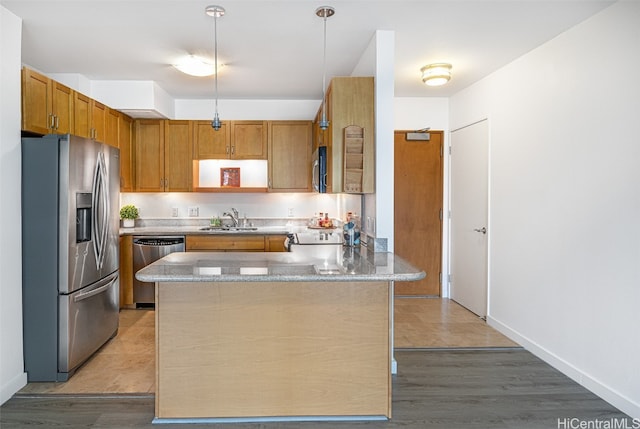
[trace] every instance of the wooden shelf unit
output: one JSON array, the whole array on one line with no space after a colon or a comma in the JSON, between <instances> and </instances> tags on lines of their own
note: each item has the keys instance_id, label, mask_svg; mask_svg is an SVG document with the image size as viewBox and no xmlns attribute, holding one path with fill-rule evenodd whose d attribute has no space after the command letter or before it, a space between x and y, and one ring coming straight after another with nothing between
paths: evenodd
<instances>
[{"instance_id":1,"label":"wooden shelf unit","mask_svg":"<svg viewBox=\"0 0 640 429\"><path fill-rule=\"evenodd\" d=\"M343 169L344 185L344 192L351 193L363 193L363 187L364 150L364 128L356 125L351 125L344 128L344 151L343 155L344 163Z\"/></svg>"}]
</instances>

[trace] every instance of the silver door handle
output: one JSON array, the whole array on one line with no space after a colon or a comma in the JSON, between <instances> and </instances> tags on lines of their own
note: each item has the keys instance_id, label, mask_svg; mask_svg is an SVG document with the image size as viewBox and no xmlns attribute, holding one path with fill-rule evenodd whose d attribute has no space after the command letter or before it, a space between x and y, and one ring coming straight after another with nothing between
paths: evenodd
<instances>
[{"instance_id":1,"label":"silver door handle","mask_svg":"<svg viewBox=\"0 0 640 429\"><path fill-rule=\"evenodd\" d=\"M477 228L473 230L476 232L479 232L483 234L486 234L487 230L486 227L483 227L480 229Z\"/></svg>"}]
</instances>

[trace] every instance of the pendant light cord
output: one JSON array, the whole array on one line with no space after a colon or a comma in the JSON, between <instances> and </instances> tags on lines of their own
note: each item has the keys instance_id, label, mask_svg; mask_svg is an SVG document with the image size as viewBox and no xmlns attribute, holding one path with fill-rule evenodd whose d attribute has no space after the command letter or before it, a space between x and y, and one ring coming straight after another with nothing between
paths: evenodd
<instances>
[{"instance_id":1,"label":"pendant light cord","mask_svg":"<svg viewBox=\"0 0 640 429\"><path fill-rule=\"evenodd\" d=\"M327 45L326 37L326 33L327 13L325 12L323 19L323 70L322 89L323 99L322 101L323 105L322 112L322 124L326 124L323 126L328 126L326 119L326 43Z\"/></svg>"},{"instance_id":2,"label":"pendant light cord","mask_svg":"<svg viewBox=\"0 0 640 429\"><path fill-rule=\"evenodd\" d=\"M217 45L217 13L214 17L214 62L215 80L214 78L215 86L215 118L218 118L218 57L217 50L218 52Z\"/></svg>"}]
</instances>

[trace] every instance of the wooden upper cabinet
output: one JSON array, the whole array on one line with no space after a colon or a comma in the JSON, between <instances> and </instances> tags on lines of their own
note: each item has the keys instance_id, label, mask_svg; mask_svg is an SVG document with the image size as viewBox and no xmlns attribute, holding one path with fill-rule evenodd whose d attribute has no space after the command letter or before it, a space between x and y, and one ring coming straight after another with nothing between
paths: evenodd
<instances>
[{"instance_id":1,"label":"wooden upper cabinet","mask_svg":"<svg viewBox=\"0 0 640 429\"><path fill-rule=\"evenodd\" d=\"M119 138L118 129L119 119L120 113L113 109L107 107L105 114L105 138L104 142L109 145L115 147L119 147Z\"/></svg>"},{"instance_id":2,"label":"wooden upper cabinet","mask_svg":"<svg viewBox=\"0 0 640 429\"><path fill-rule=\"evenodd\" d=\"M267 159L267 121L224 121L220 130L216 131L212 128L210 121L194 121L194 159Z\"/></svg>"},{"instance_id":3,"label":"wooden upper cabinet","mask_svg":"<svg viewBox=\"0 0 640 429\"><path fill-rule=\"evenodd\" d=\"M165 154L164 149L164 124L162 120L150 120L143 119L134 121L135 137L135 152L136 156L135 161L136 167L135 190L145 192L163 192L165 188L164 165Z\"/></svg>"},{"instance_id":4,"label":"wooden upper cabinet","mask_svg":"<svg viewBox=\"0 0 640 429\"><path fill-rule=\"evenodd\" d=\"M118 118L118 144L120 151L120 188L121 192L131 192L135 190L134 185L134 162L135 158L133 153L134 149L133 140L133 120L128 115L120 114Z\"/></svg>"},{"instance_id":5,"label":"wooden upper cabinet","mask_svg":"<svg viewBox=\"0 0 640 429\"><path fill-rule=\"evenodd\" d=\"M332 79L325 97L326 116L329 121L329 127L324 133L316 132L316 139L323 138L328 153L327 174L327 192L338 193L344 192L363 193L374 193L375 157L375 151L374 86L373 77L337 77ZM345 167L344 146L345 128L354 125L363 128L362 169L361 187L358 192L345 188ZM314 126L316 127L320 117L321 105Z\"/></svg>"},{"instance_id":6,"label":"wooden upper cabinet","mask_svg":"<svg viewBox=\"0 0 640 429\"><path fill-rule=\"evenodd\" d=\"M52 80L51 88L52 94L53 133L64 134L71 133L73 129L73 95L74 91L68 87Z\"/></svg>"},{"instance_id":7,"label":"wooden upper cabinet","mask_svg":"<svg viewBox=\"0 0 640 429\"><path fill-rule=\"evenodd\" d=\"M165 120L164 145L164 155L165 191L178 192L188 192L192 190L192 173L193 161L192 152L193 126L191 121L183 120Z\"/></svg>"},{"instance_id":8,"label":"wooden upper cabinet","mask_svg":"<svg viewBox=\"0 0 640 429\"><path fill-rule=\"evenodd\" d=\"M222 127L216 132L211 125L211 121L193 121L193 159L197 159L201 160L208 159L229 159L230 146L230 127L228 122L222 122Z\"/></svg>"},{"instance_id":9,"label":"wooden upper cabinet","mask_svg":"<svg viewBox=\"0 0 640 429\"><path fill-rule=\"evenodd\" d=\"M83 137L92 139L106 143L106 113L108 108L103 104L98 102L83 94L74 91L74 134Z\"/></svg>"},{"instance_id":10,"label":"wooden upper cabinet","mask_svg":"<svg viewBox=\"0 0 640 429\"><path fill-rule=\"evenodd\" d=\"M268 160L269 192L308 192L312 190L311 177L312 121L269 121L269 153Z\"/></svg>"},{"instance_id":11,"label":"wooden upper cabinet","mask_svg":"<svg viewBox=\"0 0 640 429\"><path fill-rule=\"evenodd\" d=\"M192 190L192 152L191 145L193 128L191 121L167 120L135 120L135 164L136 168L135 191L152 192L188 192Z\"/></svg>"},{"instance_id":12,"label":"wooden upper cabinet","mask_svg":"<svg viewBox=\"0 0 640 429\"><path fill-rule=\"evenodd\" d=\"M91 138L101 142L106 143L106 116L108 108L103 104L92 99L90 103L91 119Z\"/></svg>"},{"instance_id":13,"label":"wooden upper cabinet","mask_svg":"<svg viewBox=\"0 0 640 429\"><path fill-rule=\"evenodd\" d=\"M91 138L91 99L87 96L78 92L74 92L74 133L75 135L87 138Z\"/></svg>"},{"instance_id":14,"label":"wooden upper cabinet","mask_svg":"<svg viewBox=\"0 0 640 429\"><path fill-rule=\"evenodd\" d=\"M235 159L267 159L267 140L268 136L267 125L267 121L231 121L231 137L230 158Z\"/></svg>"},{"instance_id":15,"label":"wooden upper cabinet","mask_svg":"<svg viewBox=\"0 0 640 429\"><path fill-rule=\"evenodd\" d=\"M65 134L73 131L73 91L68 87L50 79L43 75L27 68L22 68L22 129L41 134L56 133Z\"/></svg>"}]
</instances>

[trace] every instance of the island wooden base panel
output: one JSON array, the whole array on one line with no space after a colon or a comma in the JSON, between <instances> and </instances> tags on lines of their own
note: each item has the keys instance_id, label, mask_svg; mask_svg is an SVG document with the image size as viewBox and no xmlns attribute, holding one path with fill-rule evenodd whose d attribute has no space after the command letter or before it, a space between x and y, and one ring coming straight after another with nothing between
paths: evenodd
<instances>
[{"instance_id":1,"label":"island wooden base panel","mask_svg":"<svg viewBox=\"0 0 640 429\"><path fill-rule=\"evenodd\" d=\"M257 417L280 416L391 416L390 335L390 288L387 282L319 283L296 283L233 282L229 283L160 283L157 288L156 311L157 369L156 418Z\"/></svg>"}]
</instances>

